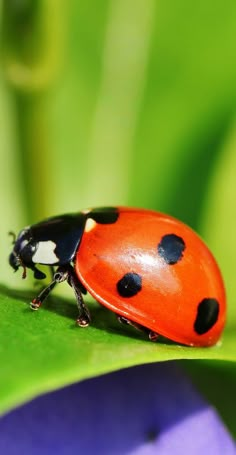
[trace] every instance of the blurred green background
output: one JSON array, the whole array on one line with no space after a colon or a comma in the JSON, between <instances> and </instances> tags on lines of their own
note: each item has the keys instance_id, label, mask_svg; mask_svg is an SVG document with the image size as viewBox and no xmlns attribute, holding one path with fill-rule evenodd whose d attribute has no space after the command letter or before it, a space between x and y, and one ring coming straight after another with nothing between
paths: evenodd
<instances>
[{"instance_id":1,"label":"blurred green background","mask_svg":"<svg viewBox=\"0 0 236 455\"><path fill-rule=\"evenodd\" d=\"M169 213L188 223L204 237L216 256L224 274L229 301L228 330L236 331L236 286L234 260L236 253L236 125L235 121L236 69L235 47L236 39L236 1L207 0L198 2L158 0L96 0L64 2L60 0L1 0L0 147L1 214L0 237L1 283L12 284L12 273L6 263L11 246L7 234L10 229L15 231L46 216L98 205L130 205L151 208ZM235 374L234 367L226 362L213 365L203 385L204 367L195 363L193 376L219 408L232 430L236 429L232 409L224 394L212 391L210 376L222 378L228 392L234 390ZM14 276L14 286L20 286L20 276Z\"/></svg>"}]
</instances>

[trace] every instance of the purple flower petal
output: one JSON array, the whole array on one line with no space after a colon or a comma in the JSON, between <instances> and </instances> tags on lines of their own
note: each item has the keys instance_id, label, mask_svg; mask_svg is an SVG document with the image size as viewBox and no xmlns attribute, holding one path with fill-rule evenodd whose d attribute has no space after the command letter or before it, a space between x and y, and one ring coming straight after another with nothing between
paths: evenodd
<instances>
[{"instance_id":1,"label":"purple flower petal","mask_svg":"<svg viewBox=\"0 0 236 455\"><path fill-rule=\"evenodd\" d=\"M38 398L3 417L0 421L0 453L6 455L69 455L73 454L104 455L150 455L154 454L163 455L194 455L204 454L211 455L236 455L236 449L230 436L214 410L198 394L174 362L145 365L128 369L91 379Z\"/></svg>"}]
</instances>

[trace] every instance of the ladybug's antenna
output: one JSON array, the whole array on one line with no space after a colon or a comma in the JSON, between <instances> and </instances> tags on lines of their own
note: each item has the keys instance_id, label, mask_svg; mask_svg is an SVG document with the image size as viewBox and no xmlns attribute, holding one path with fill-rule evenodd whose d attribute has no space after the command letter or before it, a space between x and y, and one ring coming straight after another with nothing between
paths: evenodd
<instances>
[{"instance_id":1,"label":"ladybug's antenna","mask_svg":"<svg viewBox=\"0 0 236 455\"><path fill-rule=\"evenodd\" d=\"M10 236L12 236L12 244L14 245L16 241L16 235L13 231L9 231L8 234Z\"/></svg>"}]
</instances>

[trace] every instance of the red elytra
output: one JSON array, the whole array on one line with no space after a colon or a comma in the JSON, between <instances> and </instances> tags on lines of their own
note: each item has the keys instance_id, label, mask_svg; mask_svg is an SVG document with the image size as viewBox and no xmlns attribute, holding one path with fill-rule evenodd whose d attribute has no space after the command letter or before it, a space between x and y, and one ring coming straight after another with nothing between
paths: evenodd
<instances>
[{"instance_id":1,"label":"red elytra","mask_svg":"<svg viewBox=\"0 0 236 455\"><path fill-rule=\"evenodd\" d=\"M112 224L100 224L88 218L80 244L76 254L75 269L80 280L89 293L100 303L117 314L124 317L176 342L192 346L210 346L215 344L219 339L225 324L226 314L226 298L223 280L218 266L212 254L206 245L194 231L183 223L169 216L154 211L133 209L118 207L118 220Z\"/></svg>"}]
</instances>

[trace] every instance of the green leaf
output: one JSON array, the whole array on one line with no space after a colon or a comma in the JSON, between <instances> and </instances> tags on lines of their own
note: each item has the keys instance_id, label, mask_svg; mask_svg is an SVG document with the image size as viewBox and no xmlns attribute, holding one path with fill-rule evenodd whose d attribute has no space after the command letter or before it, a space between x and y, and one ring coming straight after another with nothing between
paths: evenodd
<instances>
[{"instance_id":1,"label":"green leaf","mask_svg":"<svg viewBox=\"0 0 236 455\"><path fill-rule=\"evenodd\" d=\"M235 329L231 328L225 332L221 345L210 348L191 348L177 345L170 342L151 343L140 333L129 327L123 327L117 322L114 314L94 303L90 305L92 316L92 325L88 328L78 328L75 324L77 310L75 302L53 295L38 312L32 312L29 308L28 303L32 298L34 294L24 291L11 291L1 286L1 318L0 327L1 335L0 358L1 367L0 378L0 411L4 412L40 394L69 384L73 382L134 365L176 359L208 359L236 361L236 352L233 342Z\"/></svg>"}]
</instances>

